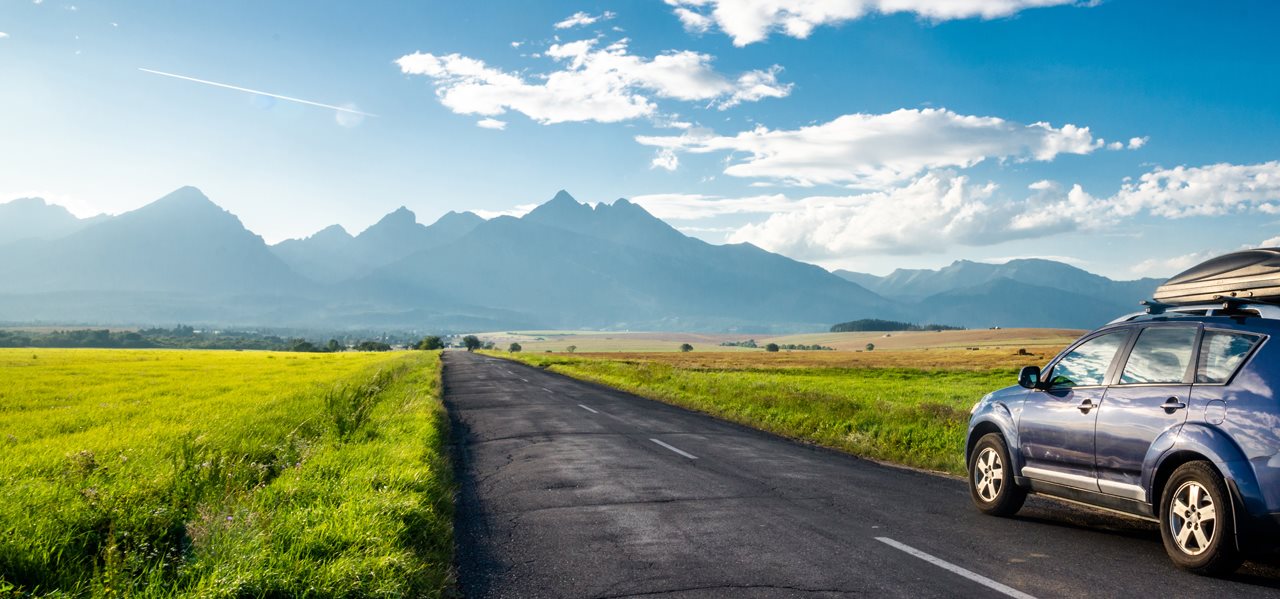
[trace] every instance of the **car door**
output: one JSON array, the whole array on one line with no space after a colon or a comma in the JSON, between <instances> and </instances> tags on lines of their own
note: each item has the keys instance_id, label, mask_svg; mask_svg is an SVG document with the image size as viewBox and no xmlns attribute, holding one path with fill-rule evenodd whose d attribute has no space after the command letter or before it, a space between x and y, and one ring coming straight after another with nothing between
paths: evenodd
<instances>
[{"instance_id":1,"label":"car door","mask_svg":"<svg viewBox=\"0 0 1280 599\"><path fill-rule=\"evenodd\" d=\"M1043 389L1037 389L1028 394L1018 421L1019 446L1024 463L1021 475L1038 480L1093 491L1098 491L1095 467L1094 429L1097 416L1121 349L1128 343L1130 329L1119 329L1106 332L1087 338L1068 351L1056 362L1050 365Z\"/></svg>"},{"instance_id":2,"label":"car door","mask_svg":"<svg viewBox=\"0 0 1280 599\"><path fill-rule=\"evenodd\" d=\"M1108 389L1096 423L1096 466L1100 490L1105 493L1139 501L1147 500L1141 481L1144 461L1157 439L1186 420L1193 378L1199 325L1181 324L1156 324L1140 328L1115 382ZM1171 447L1173 438L1168 436L1166 443Z\"/></svg>"}]
</instances>

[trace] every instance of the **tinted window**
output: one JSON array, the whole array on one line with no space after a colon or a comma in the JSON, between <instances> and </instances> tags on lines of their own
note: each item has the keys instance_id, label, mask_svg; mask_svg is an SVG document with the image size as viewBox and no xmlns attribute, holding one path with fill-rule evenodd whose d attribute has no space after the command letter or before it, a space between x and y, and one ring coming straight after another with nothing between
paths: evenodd
<instances>
[{"instance_id":1,"label":"tinted window","mask_svg":"<svg viewBox=\"0 0 1280 599\"><path fill-rule=\"evenodd\" d=\"M1069 387L1099 385L1103 384L1107 370L1120 346L1127 338L1127 331L1120 331L1096 337L1075 348L1056 364L1053 370L1051 383L1052 387Z\"/></svg>"},{"instance_id":2,"label":"tinted window","mask_svg":"<svg viewBox=\"0 0 1280 599\"><path fill-rule=\"evenodd\" d=\"M1162 383L1182 383L1192 359L1197 329L1189 327L1152 327L1142 331L1129 356L1121 380L1121 384Z\"/></svg>"},{"instance_id":3,"label":"tinted window","mask_svg":"<svg viewBox=\"0 0 1280 599\"><path fill-rule=\"evenodd\" d=\"M1202 343L1200 368L1196 378L1197 383L1226 383L1247 356L1259 339L1254 336L1212 331L1206 331Z\"/></svg>"}]
</instances>

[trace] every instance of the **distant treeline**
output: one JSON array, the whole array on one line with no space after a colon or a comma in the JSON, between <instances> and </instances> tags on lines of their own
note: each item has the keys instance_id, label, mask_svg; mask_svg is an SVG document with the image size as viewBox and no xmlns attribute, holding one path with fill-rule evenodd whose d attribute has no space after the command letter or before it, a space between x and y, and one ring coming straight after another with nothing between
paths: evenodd
<instances>
[{"instance_id":1,"label":"distant treeline","mask_svg":"<svg viewBox=\"0 0 1280 599\"><path fill-rule=\"evenodd\" d=\"M41 348L204 349L257 350L305 352L370 351L391 351L392 345L384 341L361 339L330 339L326 342L315 342L302 338L287 338L272 334L242 331L203 331L187 325L179 325L171 329L153 328L131 331L114 331L107 329L92 329L40 331L0 330L0 347L11 348L28 347ZM416 343L406 343L412 348Z\"/></svg>"},{"instance_id":2,"label":"distant treeline","mask_svg":"<svg viewBox=\"0 0 1280 599\"><path fill-rule=\"evenodd\" d=\"M835 348L814 344L810 345L802 344L782 344L770 343L763 347L769 351L788 350L815 351L833 351ZM719 344L720 346L731 347L757 348L761 347L753 338L745 341L735 341L723 342Z\"/></svg>"},{"instance_id":3,"label":"distant treeline","mask_svg":"<svg viewBox=\"0 0 1280 599\"><path fill-rule=\"evenodd\" d=\"M907 331L933 331L956 330L966 330L962 327L936 324L925 324L921 325L910 323L878 319L861 319L837 324L830 327L830 332Z\"/></svg>"}]
</instances>

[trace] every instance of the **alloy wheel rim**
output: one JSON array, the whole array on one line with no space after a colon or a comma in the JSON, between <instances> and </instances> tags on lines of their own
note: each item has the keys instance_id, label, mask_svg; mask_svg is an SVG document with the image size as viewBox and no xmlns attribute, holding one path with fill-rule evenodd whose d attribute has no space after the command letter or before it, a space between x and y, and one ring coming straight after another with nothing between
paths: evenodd
<instances>
[{"instance_id":1,"label":"alloy wheel rim","mask_svg":"<svg viewBox=\"0 0 1280 599\"><path fill-rule=\"evenodd\" d=\"M1199 555L1207 551L1217 532L1216 507L1207 489L1197 481L1189 481L1182 484L1174 494L1168 509L1170 514L1168 525L1175 543L1182 552L1188 555Z\"/></svg>"},{"instance_id":2,"label":"alloy wheel rim","mask_svg":"<svg viewBox=\"0 0 1280 599\"><path fill-rule=\"evenodd\" d=\"M1003 482L1004 473L1002 460L998 452L993 448L988 447L980 451L975 463L973 477L975 489L980 500L986 503L993 502L999 495Z\"/></svg>"}]
</instances>

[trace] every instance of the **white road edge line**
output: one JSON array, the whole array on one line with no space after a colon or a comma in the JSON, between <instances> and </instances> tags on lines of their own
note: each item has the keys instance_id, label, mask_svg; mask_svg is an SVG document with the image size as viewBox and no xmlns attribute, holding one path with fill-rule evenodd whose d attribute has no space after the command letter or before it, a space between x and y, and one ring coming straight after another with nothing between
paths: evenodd
<instances>
[{"instance_id":1,"label":"white road edge line","mask_svg":"<svg viewBox=\"0 0 1280 599\"><path fill-rule=\"evenodd\" d=\"M578 406L592 413L596 414L600 413L598 411L594 409L582 404L578 404Z\"/></svg>"},{"instance_id":2,"label":"white road edge line","mask_svg":"<svg viewBox=\"0 0 1280 599\"><path fill-rule=\"evenodd\" d=\"M693 455L661 441L660 440L651 438L651 441L669 450L689 459L699 459Z\"/></svg>"},{"instance_id":3,"label":"white road edge line","mask_svg":"<svg viewBox=\"0 0 1280 599\"><path fill-rule=\"evenodd\" d=\"M875 539L894 548L987 587L1008 596L1018 599L1036 599L1031 595L1027 594L931 555L887 537L875 537Z\"/></svg>"},{"instance_id":4,"label":"white road edge line","mask_svg":"<svg viewBox=\"0 0 1280 599\"><path fill-rule=\"evenodd\" d=\"M522 377L519 379L526 383L530 382L527 380L529 379L522 378Z\"/></svg>"},{"instance_id":5,"label":"white road edge line","mask_svg":"<svg viewBox=\"0 0 1280 599\"><path fill-rule=\"evenodd\" d=\"M542 386L542 390L548 393L553 393L550 389L543 387Z\"/></svg>"}]
</instances>

